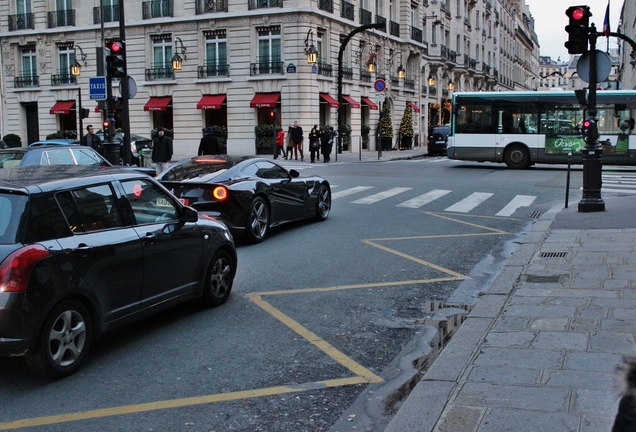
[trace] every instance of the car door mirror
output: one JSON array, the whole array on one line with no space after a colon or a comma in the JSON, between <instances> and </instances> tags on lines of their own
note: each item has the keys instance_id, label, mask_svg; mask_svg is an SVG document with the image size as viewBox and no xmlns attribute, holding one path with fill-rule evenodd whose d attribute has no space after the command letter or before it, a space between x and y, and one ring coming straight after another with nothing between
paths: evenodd
<instances>
[{"instance_id":1,"label":"car door mirror","mask_svg":"<svg viewBox=\"0 0 636 432\"><path fill-rule=\"evenodd\" d=\"M294 169L290 169L292 170L289 170L289 173L292 178L296 178L300 175L298 171Z\"/></svg>"},{"instance_id":2,"label":"car door mirror","mask_svg":"<svg viewBox=\"0 0 636 432\"><path fill-rule=\"evenodd\" d=\"M182 210L181 219L185 222L197 222L198 220L198 211L193 208L188 206L184 206Z\"/></svg>"}]
</instances>

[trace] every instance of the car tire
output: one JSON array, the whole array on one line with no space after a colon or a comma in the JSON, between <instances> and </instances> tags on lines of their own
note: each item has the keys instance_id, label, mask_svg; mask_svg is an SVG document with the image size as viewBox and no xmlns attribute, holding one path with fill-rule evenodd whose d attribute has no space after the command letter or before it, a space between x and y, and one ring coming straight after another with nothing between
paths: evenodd
<instances>
[{"instance_id":1,"label":"car tire","mask_svg":"<svg viewBox=\"0 0 636 432\"><path fill-rule=\"evenodd\" d=\"M215 307L225 303L230 294L233 284L233 279L235 274L234 263L230 255L227 251L221 250L216 252L211 261L207 273L203 293L202 300L205 305L209 307Z\"/></svg>"},{"instance_id":2,"label":"car tire","mask_svg":"<svg viewBox=\"0 0 636 432\"><path fill-rule=\"evenodd\" d=\"M319 188L317 196L316 211L316 220L323 221L327 219L329 215L331 208L331 194L330 190L327 186L323 184Z\"/></svg>"},{"instance_id":3,"label":"car tire","mask_svg":"<svg viewBox=\"0 0 636 432\"><path fill-rule=\"evenodd\" d=\"M49 314L44 323L34 353L26 355L26 361L30 369L36 374L41 376L61 378L74 373L79 367L90 348L93 337L92 333L93 328L90 314L84 305L77 301L65 301L56 306Z\"/></svg>"},{"instance_id":4,"label":"car tire","mask_svg":"<svg viewBox=\"0 0 636 432\"><path fill-rule=\"evenodd\" d=\"M260 197L255 197L250 206L248 214L245 233L248 240L252 243L260 243L265 237L269 228L270 220L270 215L268 206L264 199Z\"/></svg>"},{"instance_id":5,"label":"car tire","mask_svg":"<svg viewBox=\"0 0 636 432\"><path fill-rule=\"evenodd\" d=\"M507 166L512 169L525 169L529 167L530 163L530 156L528 150L525 146L517 144L518 145L513 145L507 148L504 154L504 161Z\"/></svg>"}]
</instances>

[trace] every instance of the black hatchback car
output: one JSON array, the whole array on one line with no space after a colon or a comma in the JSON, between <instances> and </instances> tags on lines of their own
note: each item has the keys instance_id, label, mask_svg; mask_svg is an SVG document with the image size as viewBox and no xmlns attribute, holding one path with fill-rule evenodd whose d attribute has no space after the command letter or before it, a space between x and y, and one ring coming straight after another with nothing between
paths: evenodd
<instances>
[{"instance_id":1,"label":"black hatchback car","mask_svg":"<svg viewBox=\"0 0 636 432\"><path fill-rule=\"evenodd\" d=\"M24 356L30 368L39 375L57 377L69 375L78 368L95 339L105 332L181 302L196 298L210 307L225 303L231 291L237 263L234 239L225 225L209 218L199 217L197 211L183 205L161 185L146 175L125 170L63 165L59 166L29 166L0 171L0 356Z\"/></svg>"},{"instance_id":2,"label":"black hatchback car","mask_svg":"<svg viewBox=\"0 0 636 432\"><path fill-rule=\"evenodd\" d=\"M447 147L448 137L450 133L450 125L440 125L432 128L429 134L427 145L428 153L429 155L442 154L447 154Z\"/></svg>"}]
</instances>

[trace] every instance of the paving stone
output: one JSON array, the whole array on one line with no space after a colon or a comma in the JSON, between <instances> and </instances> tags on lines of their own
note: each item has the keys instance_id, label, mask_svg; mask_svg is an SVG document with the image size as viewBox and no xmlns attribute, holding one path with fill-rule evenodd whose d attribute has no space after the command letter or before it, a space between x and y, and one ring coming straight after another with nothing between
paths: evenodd
<instances>
[{"instance_id":1,"label":"paving stone","mask_svg":"<svg viewBox=\"0 0 636 432\"><path fill-rule=\"evenodd\" d=\"M600 323L600 330L604 332L610 332L625 333L634 331L634 322L629 320L606 319L602 319Z\"/></svg>"},{"instance_id":2,"label":"paving stone","mask_svg":"<svg viewBox=\"0 0 636 432\"><path fill-rule=\"evenodd\" d=\"M612 308L624 308L629 309L636 308L636 299L612 298L592 298L592 304L598 306Z\"/></svg>"},{"instance_id":3,"label":"paving stone","mask_svg":"<svg viewBox=\"0 0 636 432\"><path fill-rule=\"evenodd\" d=\"M499 319L498 319L493 329L500 330L522 330L526 328L531 318L511 316L505 316Z\"/></svg>"},{"instance_id":4,"label":"paving stone","mask_svg":"<svg viewBox=\"0 0 636 432\"><path fill-rule=\"evenodd\" d=\"M584 389L579 388L575 391L574 404L574 408L578 413L582 413L598 415L610 415L616 412L618 399L616 390Z\"/></svg>"},{"instance_id":5,"label":"paving stone","mask_svg":"<svg viewBox=\"0 0 636 432\"><path fill-rule=\"evenodd\" d=\"M569 330L579 332L593 332L597 330L599 323L600 319L590 318L578 317L570 320Z\"/></svg>"},{"instance_id":6,"label":"paving stone","mask_svg":"<svg viewBox=\"0 0 636 432\"><path fill-rule=\"evenodd\" d=\"M548 386L580 388L610 390L615 388L615 374L611 373L599 373L587 371L563 370L550 370L544 372L543 378L544 384Z\"/></svg>"},{"instance_id":7,"label":"paving stone","mask_svg":"<svg viewBox=\"0 0 636 432\"><path fill-rule=\"evenodd\" d=\"M510 306L505 309L504 314L506 316L514 316L537 317L537 316L558 318L565 317L574 317L576 314L576 308L571 306L545 306Z\"/></svg>"},{"instance_id":8,"label":"paving stone","mask_svg":"<svg viewBox=\"0 0 636 432\"><path fill-rule=\"evenodd\" d=\"M468 381L497 383L504 384L523 384L530 385L537 384L542 371L538 369L523 368L508 366L476 366L471 369L468 377Z\"/></svg>"},{"instance_id":9,"label":"paving stone","mask_svg":"<svg viewBox=\"0 0 636 432\"><path fill-rule=\"evenodd\" d=\"M500 332L490 331L487 335L483 345L485 346L498 347L529 347L531 342L535 339L537 332L523 332L519 331L507 332Z\"/></svg>"},{"instance_id":10,"label":"paving stone","mask_svg":"<svg viewBox=\"0 0 636 432\"><path fill-rule=\"evenodd\" d=\"M590 351L597 351L609 353L622 353L626 354L634 352L635 344L633 334L629 333L613 333L609 334L605 333L593 335L590 338Z\"/></svg>"},{"instance_id":11,"label":"paving stone","mask_svg":"<svg viewBox=\"0 0 636 432\"><path fill-rule=\"evenodd\" d=\"M583 351L587 349L587 345L588 339L586 334L573 332L552 332L546 331L544 332L540 332L535 340L531 344L532 348L549 349L557 349L578 350Z\"/></svg>"},{"instance_id":12,"label":"paving stone","mask_svg":"<svg viewBox=\"0 0 636 432\"><path fill-rule=\"evenodd\" d=\"M610 317L617 319L619 319L636 320L636 309L628 309L614 308L610 313Z\"/></svg>"},{"instance_id":13,"label":"paving stone","mask_svg":"<svg viewBox=\"0 0 636 432\"><path fill-rule=\"evenodd\" d=\"M562 367L564 359L564 351L554 350L506 348L484 347L475 359L474 364L480 366L494 366L498 365L503 366L512 366L526 368L557 369Z\"/></svg>"},{"instance_id":14,"label":"paving stone","mask_svg":"<svg viewBox=\"0 0 636 432\"><path fill-rule=\"evenodd\" d=\"M481 418L484 410L480 410L469 407L457 406L453 406L442 418L437 429L441 432L472 432L477 430Z\"/></svg>"},{"instance_id":15,"label":"paving stone","mask_svg":"<svg viewBox=\"0 0 636 432\"><path fill-rule=\"evenodd\" d=\"M613 372L618 365L622 363L622 356L619 354L572 351L567 353L565 363L565 369L574 370L583 370L599 372Z\"/></svg>"},{"instance_id":16,"label":"paving stone","mask_svg":"<svg viewBox=\"0 0 636 432\"><path fill-rule=\"evenodd\" d=\"M566 318L537 318L530 321L529 329L534 330L559 331L563 331L567 329L570 320Z\"/></svg>"},{"instance_id":17,"label":"paving stone","mask_svg":"<svg viewBox=\"0 0 636 432\"><path fill-rule=\"evenodd\" d=\"M534 410L557 412L566 412L568 408L569 393L569 389L557 388L549 388L537 386L500 385L488 383L483 383L467 382L462 386L453 402L455 404L488 407L492 408L497 407L516 408L525 409L530 407Z\"/></svg>"},{"instance_id":18,"label":"paving stone","mask_svg":"<svg viewBox=\"0 0 636 432\"><path fill-rule=\"evenodd\" d=\"M583 307L579 309L579 316L583 317L594 318L606 318L608 315L608 309L598 306L590 306L588 307Z\"/></svg>"},{"instance_id":19,"label":"paving stone","mask_svg":"<svg viewBox=\"0 0 636 432\"><path fill-rule=\"evenodd\" d=\"M611 431L614 421L614 416L599 416L581 415L581 425L580 432L588 432Z\"/></svg>"},{"instance_id":20,"label":"paving stone","mask_svg":"<svg viewBox=\"0 0 636 432\"><path fill-rule=\"evenodd\" d=\"M544 412L540 411L528 410L500 409L496 408L489 411L485 417L480 432L578 432L579 416L565 413Z\"/></svg>"}]
</instances>

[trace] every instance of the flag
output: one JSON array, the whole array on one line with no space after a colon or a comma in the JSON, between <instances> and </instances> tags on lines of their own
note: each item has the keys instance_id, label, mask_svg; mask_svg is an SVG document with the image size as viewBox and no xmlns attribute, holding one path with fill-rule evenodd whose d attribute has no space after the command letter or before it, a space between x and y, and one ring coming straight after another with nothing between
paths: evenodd
<instances>
[{"instance_id":1,"label":"flag","mask_svg":"<svg viewBox=\"0 0 636 432\"><path fill-rule=\"evenodd\" d=\"M603 35L605 36L609 36L611 31L610 28L609 18L610 14L610 1L608 0L608 4L606 10L605 16L603 24Z\"/></svg>"}]
</instances>

